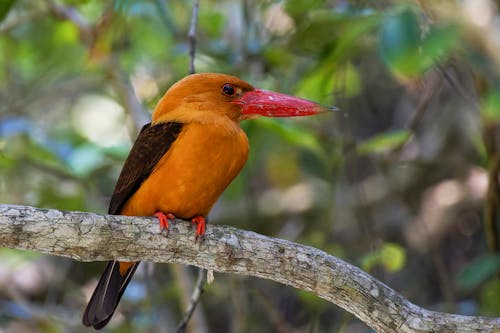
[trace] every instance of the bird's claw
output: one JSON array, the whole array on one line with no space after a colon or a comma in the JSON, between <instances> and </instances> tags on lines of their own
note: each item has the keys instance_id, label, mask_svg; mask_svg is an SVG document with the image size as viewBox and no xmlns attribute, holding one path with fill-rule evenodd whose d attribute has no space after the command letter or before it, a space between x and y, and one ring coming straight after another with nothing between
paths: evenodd
<instances>
[{"instance_id":1,"label":"bird's claw","mask_svg":"<svg viewBox=\"0 0 500 333\"><path fill-rule=\"evenodd\" d=\"M166 214L160 211L159 211L154 214L154 216L158 218L160 227L160 233L163 233L164 230L166 230L166 234L168 237L170 230L170 222L174 222L175 221L175 217L172 213L168 213Z\"/></svg>"},{"instance_id":2,"label":"bird's claw","mask_svg":"<svg viewBox=\"0 0 500 333\"><path fill-rule=\"evenodd\" d=\"M203 243L205 233L206 231L206 219L202 216L196 216L191 220L194 225L195 223L196 227L196 234L195 243L197 243L199 239L201 244L202 241Z\"/></svg>"}]
</instances>

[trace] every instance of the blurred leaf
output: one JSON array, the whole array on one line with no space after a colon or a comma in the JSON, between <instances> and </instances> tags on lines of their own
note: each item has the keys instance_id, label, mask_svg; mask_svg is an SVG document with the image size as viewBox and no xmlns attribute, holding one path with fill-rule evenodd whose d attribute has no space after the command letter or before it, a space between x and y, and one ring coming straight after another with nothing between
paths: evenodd
<instances>
[{"instance_id":1,"label":"blurred leaf","mask_svg":"<svg viewBox=\"0 0 500 333\"><path fill-rule=\"evenodd\" d=\"M302 304L308 308L314 313L316 313L324 309L328 306L326 302L322 301L321 298L318 297L312 293L298 289L296 289L296 293Z\"/></svg>"},{"instance_id":2,"label":"blurred leaf","mask_svg":"<svg viewBox=\"0 0 500 333\"><path fill-rule=\"evenodd\" d=\"M223 31L225 24L225 18L220 12L214 11L202 11L199 15L199 20L200 30L207 34L211 38L216 38L220 36Z\"/></svg>"},{"instance_id":3,"label":"blurred leaf","mask_svg":"<svg viewBox=\"0 0 500 333\"><path fill-rule=\"evenodd\" d=\"M305 128L302 128L295 124L280 119L280 121L272 118L262 117L254 120L259 126L264 128L277 134L289 143L315 152L321 152L321 146L316 135Z\"/></svg>"},{"instance_id":4,"label":"blurred leaf","mask_svg":"<svg viewBox=\"0 0 500 333\"><path fill-rule=\"evenodd\" d=\"M9 158L2 153L0 149L0 170L5 171L10 170L14 168L20 163L21 163L19 160L11 158ZM2 145L2 141L0 141L0 146Z\"/></svg>"},{"instance_id":5,"label":"blurred leaf","mask_svg":"<svg viewBox=\"0 0 500 333\"><path fill-rule=\"evenodd\" d=\"M345 16L330 10L319 10L312 13L305 22L297 27L297 31L292 37L289 43L291 49L300 52L315 52L313 53L325 52L322 56L327 63L333 68L337 65L339 61L346 59L350 52L355 50L361 46L360 39L366 35L378 25L379 19L379 15L363 15Z\"/></svg>"},{"instance_id":6,"label":"blurred leaf","mask_svg":"<svg viewBox=\"0 0 500 333\"><path fill-rule=\"evenodd\" d=\"M309 11L320 6L324 1L325 0L311 0L307 1L299 0L286 0L284 6L284 10L289 14L292 16L298 16L306 14Z\"/></svg>"},{"instance_id":7,"label":"blurred leaf","mask_svg":"<svg viewBox=\"0 0 500 333\"><path fill-rule=\"evenodd\" d=\"M75 183L66 181L60 181L57 183L47 180L38 185L37 193L38 197L38 201L37 205L44 207L49 207L57 209L73 211L79 211L84 210L86 206L85 203L84 194L80 187Z\"/></svg>"},{"instance_id":8,"label":"blurred leaf","mask_svg":"<svg viewBox=\"0 0 500 333\"><path fill-rule=\"evenodd\" d=\"M358 145L357 149L358 153L363 154L371 154L382 153L395 148L407 141L410 135L409 131L403 130L397 130L395 131L387 132L374 136Z\"/></svg>"},{"instance_id":9,"label":"blurred leaf","mask_svg":"<svg viewBox=\"0 0 500 333\"><path fill-rule=\"evenodd\" d=\"M477 258L473 261L458 275L457 280L457 285L461 288L467 290L475 289L481 284L492 277L500 271L500 255L488 255Z\"/></svg>"},{"instance_id":10,"label":"blurred leaf","mask_svg":"<svg viewBox=\"0 0 500 333\"><path fill-rule=\"evenodd\" d=\"M486 315L493 316L497 316L500 312L500 279L494 279L489 281L481 288L480 301L481 314Z\"/></svg>"},{"instance_id":11,"label":"blurred leaf","mask_svg":"<svg viewBox=\"0 0 500 333\"><path fill-rule=\"evenodd\" d=\"M98 147L109 156L113 158L117 158L120 159L125 160L129 153L131 149L132 148L128 145L117 145L119 146L103 147Z\"/></svg>"},{"instance_id":12,"label":"blurred leaf","mask_svg":"<svg viewBox=\"0 0 500 333\"><path fill-rule=\"evenodd\" d=\"M380 259L379 254L378 252L373 252L366 255L361 258L361 263L360 265L362 269L368 272L374 267L378 264L380 263Z\"/></svg>"},{"instance_id":13,"label":"blurred leaf","mask_svg":"<svg viewBox=\"0 0 500 333\"><path fill-rule=\"evenodd\" d=\"M406 253L405 249L401 246L397 244L391 243L385 243L380 250L380 260L383 265L387 271L392 273L401 270L404 266L406 262Z\"/></svg>"},{"instance_id":14,"label":"blurred leaf","mask_svg":"<svg viewBox=\"0 0 500 333\"><path fill-rule=\"evenodd\" d=\"M361 79L356 68L349 62L333 69L332 69L330 65L319 66L313 72L306 76L299 82L296 95L301 97L310 99L326 105L332 104L332 96L336 93L336 89L341 89L343 97L352 97L358 95L361 89Z\"/></svg>"},{"instance_id":15,"label":"blurred leaf","mask_svg":"<svg viewBox=\"0 0 500 333\"><path fill-rule=\"evenodd\" d=\"M322 229L316 229L302 235L300 239L298 239L299 243L304 243L314 247L319 248L330 254L335 256L341 258L345 256L345 251L341 245L331 241L329 238L329 234Z\"/></svg>"},{"instance_id":16,"label":"blurred leaf","mask_svg":"<svg viewBox=\"0 0 500 333\"><path fill-rule=\"evenodd\" d=\"M332 92L333 92L335 78L332 72L320 67L309 75L300 81L296 94L301 97L310 99L316 101L320 103L327 103L331 101Z\"/></svg>"},{"instance_id":17,"label":"blurred leaf","mask_svg":"<svg viewBox=\"0 0 500 333\"><path fill-rule=\"evenodd\" d=\"M76 148L68 158L68 162L72 169L75 173L81 176L86 176L88 175L97 168L101 166L104 158L104 154L102 149L95 145L91 144L87 144L80 147Z\"/></svg>"},{"instance_id":18,"label":"blurred leaf","mask_svg":"<svg viewBox=\"0 0 500 333\"><path fill-rule=\"evenodd\" d=\"M114 8L115 12L122 13L126 12L131 4L131 1L129 0L114 0Z\"/></svg>"},{"instance_id":19,"label":"blurred leaf","mask_svg":"<svg viewBox=\"0 0 500 333\"><path fill-rule=\"evenodd\" d=\"M382 23L379 48L382 59L396 75L406 77L412 77L420 75L442 58L447 55L450 50L456 43L458 37L454 28L442 26L431 27L425 36L420 26L417 15L413 10L406 8L398 13L388 15Z\"/></svg>"},{"instance_id":20,"label":"blurred leaf","mask_svg":"<svg viewBox=\"0 0 500 333\"><path fill-rule=\"evenodd\" d=\"M2 264L7 266L16 267L28 262L30 262L43 256L41 253L32 251L20 250L13 249L7 248L0 248L0 260Z\"/></svg>"},{"instance_id":21,"label":"blurred leaf","mask_svg":"<svg viewBox=\"0 0 500 333\"><path fill-rule=\"evenodd\" d=\"M297 154L295 150L285 148L279 152L273 154L266 159L265 168L265 172L267 177L272 183L273 186L282 187L284 188L292 185L296 183L300 177L301 171L299 167L299 163Z\"/></svg>"},{"instance_id":22,"label":"blurred leaf","mask_svg":"<svg viewBox=\"0 0 500 333\"><path fill-rule=\"evenodd\" d=\"M486 122L491 121L498 121L500 118L500 89L496 88L491 90L486 96L483 102L482 108L481 109L481 113L483 117Z\"/></svg>"},{"instance_id":23,"label":"blurred leaf","mask_svg":"<svg viewBox=\"0 0 500 333\"><path fill-rule=\"evenodd\" d=\"M230 200L234 200L239 199L246 189L245 185L245 181L246 177L247 169L243 169L241 173L231 182L223 193L224 198L226 198Z\"/></svg>"},{"instance_id":24,"label":"blurred leaf","mask_svg":"<svg viewBox=\"0 0 500 333\"><path fill-rule=\"evenodd\" d=\"M361 266L364 270L369 271L373 269L377 265L382 265L388 272L393 273L398 271L402 269L406 262L406 253L405 249L401 246L397 244L393 243L384 243L378 250L369 254L362 258L361 262Z\"/></svg>"},{"instance_id":25,"label":"blurred leaf","mask_svg":"<svg viewBox=\"0 0 500 333\"><path fill-rule=\"evenodd\" d=\"M56 44L73 44L79 42L79 33L77 27L73 23L64 21L55 26L54 32L52 36Z\"/></svg>"},{"instance_id":26,"label":"blurred leaf","mask_svg":"<svg viewBox=\"0 0 500 333\"><path fill-rule=\"evenodd\" d=\"M454 46L456 45L458 38L457 29L452 26L433 26L422 42L421 47L421 58L419 56L421 71L424 71L435 65L437 62L445 60Z\"/></svg>"},{"instance_id":27,"label":"blurred leaf","mask_svg":"<svg viewBox=\"0 0 500 333\"><path fill-rule=\"evenodd\" d=\"M272 46L264 48L264 56L266 60L271 66L276 67L278 66L283 67L287 67L292 63L293 59L293 55L286 49L279 47L273 47Z\"/></svg>"},{"instance_id":28,"label":"blurred leaf","mask_svg":"<svg viewBox=\"0 0 500 333\"><path fill-rule=\"evenodd\" d=\"M413 54L418 52L418 47L420 43L420 38L421 34L416 14L411 10L407 9L399 13L388 15L382 22L380 41L379 45L382 58L389 66L401 70L406 70L405 66L408 58Z\"/></svg>"},{"instance_id":29,"label":"blurred leaf","mask_svg":"<svg viewBox=\"0 0 500 333\"><path fill-rule=\"evenodd\" d=\"M2 22L8 14L13 5L15 4L16 0L4 0L0 1L0 22Z\"/></svg>"},{"instance_id":30,"label":"blurred leaf","mask_svg":"<svg viewBox=\"0 0 500 333\"><path fill-rule=\"evenodd\" d=\"M7 159L15 159L24 163L37 165L43 168L47 168L64 172L68 171L62 160L46 145L34 141L25 134L20 134L9 137L2 152Z\"/></svg>"},{"instance_id":31,"label":"blurred leaf","mask_svg":"<svg viewBox=\"0 0 500 333\"><path fill-rule=\"evenodd\" d=\"M361 87L361 79L357 69L350 62L338 69L334 74L335 80L334 87L342 87L343 98L356 96L360 93Z\"/></svg>"}]
</instances>

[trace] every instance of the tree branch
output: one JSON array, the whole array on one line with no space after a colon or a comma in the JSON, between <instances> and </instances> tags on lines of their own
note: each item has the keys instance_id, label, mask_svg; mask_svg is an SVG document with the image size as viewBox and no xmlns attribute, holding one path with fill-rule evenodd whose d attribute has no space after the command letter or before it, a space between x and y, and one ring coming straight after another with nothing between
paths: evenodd
<instances>
[{"instance_id":1,"label":"tree branch","mask_svg":"<svg viewBox=\"0 0 500 333\"><path fill-rule=\"evenodd\" d=\"M195 71L195 66L194 62L195 58L196 42L196 29L198 20L199 0L193 0L193 4L191 18L190 26L188 34L189 42L189 73L194 75Z\"/></svg>"},{"instance_id":2,"label":"tree branch","mask_svg":"<svg viewBox=\"0 0 500 333\"><path fill-rule=\"evenodd\" d=\"M177 328L177 333L182 333L186 331L187 325L189 321L193 315L195 310L197 306L200 301L201 296L203 292L203 288L205 281L206 270L201 267L198 271L198 277L190 300L189 305L183 318L179 324Z\"/></svg>"},{"instance_id":3,"label":"tree branch","mask_svg":"<svg viewBox=\"0 0 500 333\"><path fill-rule=\"evenodd\" d=\"M445 332L500 331L500 318L472 317L433 312L414 305L390 288L360 269L322 251L314 248L279 239L269 237L223 225L209 225L203 243L195 243L195 234L191 228L191 223L180 221L172 225L169 236L161 234L155 219L147 217L108 216L79 212L67 212L50 209L39 209L26 206L0 205L0 246L20 249L33 250L83 261L92 261L116 259L128 261L146 260L155 262L188 264L219 272L253 276L271 280L310 292L345 309L379 332Z\"/></svg>"},{"instance_id":4,"label":"tree branch","mask_svg":"<svg viewBox=\"0 0 500 333\"><path fill-rule=\"evenodd\" d=\"M177 328L177 333L185 332L189 321L193 315L200 300L205 282L204 277L207 273L206 269L199 268L197 281L184 316ZM189 74L195 74L196 37L196 29L198 20L199 0L193 0L193 5L192 9L190 26L188 34L189 44ZM194 321L200 326L201 321L199 319ZM198 326L198 331L201 329ZM211 271L212 275L213 271Z\"/></svg>"}]
</instances>

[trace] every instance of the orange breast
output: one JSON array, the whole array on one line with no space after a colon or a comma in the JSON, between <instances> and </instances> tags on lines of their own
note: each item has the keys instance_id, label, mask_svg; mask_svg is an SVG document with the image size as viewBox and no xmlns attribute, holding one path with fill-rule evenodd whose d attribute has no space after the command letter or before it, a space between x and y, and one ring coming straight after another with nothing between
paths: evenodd
<instances>
[{"instance_id":1,"label":"orange breast","mask_svg":"<svg viewBox=\"0 0 500 333\"><path fill-rule=\"evenodd\" d=\"M162 157L154 171L127 202L122 211L123 215L149 216L158 211L171 213L180 218L188 219L198 215L206 216L215 202L229 184L240 171L248 158L248 141L245 134L236 123L230 121L221 125L191 123L184 126L179 136L166 154Z\"/></svg>"}]
</instances>

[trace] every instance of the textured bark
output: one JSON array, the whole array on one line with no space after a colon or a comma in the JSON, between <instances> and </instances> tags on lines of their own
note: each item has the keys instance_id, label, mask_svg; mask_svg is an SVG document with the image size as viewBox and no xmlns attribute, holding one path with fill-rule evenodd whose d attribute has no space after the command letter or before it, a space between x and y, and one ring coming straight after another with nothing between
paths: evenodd
<instances>
[{"instance_id":1,"label":"textured bark","mask_svg":"<svg viewBox=\"0 0 500 333\"><path fill-rule=\"evenodd\" d=\"M220 272L254 276L274 281L310 292L349 311L378 332L500 332L500 318L472 317L433 312L414 305L390 288L356 267L317 249L287 241L269 237L223 225L209 225L203 243L195 243L195 236L189 222L179 221L173 225L168 236L159 232L158 222L154 218L114 216L77 212L67 212L50 209L40 209L24 206L0 205L0 246L20 249L33 250L83 261L100 261L115 259L131 261L142 260L165 263L182 263Z\"/></svg>"}]
</instances>

